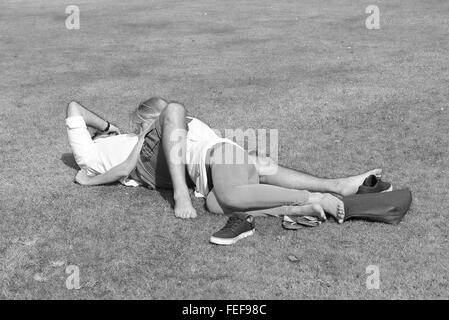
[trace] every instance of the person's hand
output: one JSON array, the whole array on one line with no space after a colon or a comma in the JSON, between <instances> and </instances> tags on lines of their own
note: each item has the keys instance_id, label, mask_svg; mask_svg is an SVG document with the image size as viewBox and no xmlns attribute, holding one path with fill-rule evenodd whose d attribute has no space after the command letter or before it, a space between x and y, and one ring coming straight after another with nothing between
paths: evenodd
<instances>
[{"instance_id":1,"label":"person's hand","mask_svg":"<svg viewBox=\"0 0 449 320\"><path fill-rule=\"evenodd\" d=\"M107 132L108 134L112 134L119 135L121 134L120 131L115 125L111 124L110 123L110 127L108 131Z\"/></svg>"},{"instance_id":2,"label":"person's hand","mask_svg":"<svg viewBox=\"0 0 449 320\"><path fill-rule=\"evenodd\" d=\"M76 175L75 178L75 180L78 184L83 185L88 185L89 179L90 179L88 175L86 170L79 170Z\"/></svg>"},{"instance_id":3,"label":"person's hand","mask_svg":"<svg viewBox=\"0 0 449 320\"><path fill-rule=\"evenodd\" d=\"M331 215L336 219L338 223L342 223L344 219L344 205L343 201L336 197L328 193L310 193L309 200L309 204L319 204L323 208L325 212Z\"/></svg>"},{"instance_id":4,"label":"person's hand","mask_svg":"<svg viewBox=\"0 0 449 320\"><path fill-rule=\"evenodd\" d=\"M149 132L151 128L151 124L144 122L142 123L141 124L139 130L139 137L144 138Z\"/></svg>"}]
</instances>

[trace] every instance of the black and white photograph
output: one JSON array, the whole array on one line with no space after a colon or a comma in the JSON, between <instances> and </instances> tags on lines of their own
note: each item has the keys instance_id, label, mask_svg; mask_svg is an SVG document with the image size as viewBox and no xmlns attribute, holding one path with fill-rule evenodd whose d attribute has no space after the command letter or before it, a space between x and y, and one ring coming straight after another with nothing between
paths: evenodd
<instances>
[{"instance_id":1,"label":"black and white photograph","mask_svg":"<svg viewBox=\"0 0 449 320\"><path fill-rule=\"evenodd\" d=\"M269 301L362 300L449 300L449 259L449 0L128 0L0 0L0 300L170 300L177 303L170 310L175 317L236 318L246 315L265 318L276 315Z\"/></svg>"}]
</instances>

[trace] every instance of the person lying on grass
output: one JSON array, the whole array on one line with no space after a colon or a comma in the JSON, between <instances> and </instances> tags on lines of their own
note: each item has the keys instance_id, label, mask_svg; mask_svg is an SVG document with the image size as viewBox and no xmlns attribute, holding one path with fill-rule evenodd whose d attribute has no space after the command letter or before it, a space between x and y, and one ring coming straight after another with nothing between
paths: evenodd
<instances>
[{"instance_id":1,"label":"person lying on grass","mask_svg":"<svg viewBox=\"0 0 449 320\"><path fill-rule=\"evenodd\" d=\"M198 214L192 205L186 182L185 169L185 164L168 163L165 159L165 155L171 148L173 143L169 138L175 130L179 134L181 143L185 143L185 111L182 105L169 103L162 99L155 98L142 102L132 115L133 133L123 135L117 127L80 104L74 101L69 103L66 110L66 124L69 143L73 152L75 160L81 169L74 179L81 184L90 185L105 184L118 181L128 186L137 186L143 184L152 188L167 187L174 189L174 212L177 217L186 218L194 218ZM100 132L92 139L87 127L90 127ZM137 175L135 163L139 164L142 174Z\"/></svg>"},{"instance_id":2,"label":"person lying on grass","mask_svg":"<svg viewBox=\"0 0 449 320\"><path fill-rule=\"evenodd\" d=\"M141 127L139 139L127 158L121 163L100 174L90 175L83 169L76 176L76 182L85 185L95 185L121 181L130 177L138 183L151 187L171 187L170 177L163 170L162 161L168 162L168 166L181 164L187 169L188 175L195 186L196 196L206 197L206 206L210 212L229 215L228 225L211 237L211 242L218 244L230 244L254 232L254 216L268 215L273 216L295 215L304 216L314 216L321 220L325 220L327 214L335 218L340 224L345 216L343 202L331 193L346 195L355 194L362 183L370 175L381 176L381 169L375 169L360 175L335 179L320 178L275 164L270 158L257 156L248 152L229 139L220 138L209 126L195 118L185 117L184 122L187 128L186 143L181 143L181 148L175 143L170 146L182 151L181 158L169 148L157 154L147 145L151 143L150 132L160 130L160 116L163 111L158 105L176 105L181 111L186 109L178 103L167 103L161 98L151 98L143 111L140 105L134 114L133 122ZM188 181L181 178L178 183L187 185ZM158 160L156 165L152 164L152 159ZM166 141L180 141L172 138ZM169 154L165 159L161 156L165 154ZM230 157L232 161L222 161ZM177 129L184 126L178 124ZM183 137L181 129L181 142ZM277 170L272 170L275 165Z\"/></svg>"}]
</instances>

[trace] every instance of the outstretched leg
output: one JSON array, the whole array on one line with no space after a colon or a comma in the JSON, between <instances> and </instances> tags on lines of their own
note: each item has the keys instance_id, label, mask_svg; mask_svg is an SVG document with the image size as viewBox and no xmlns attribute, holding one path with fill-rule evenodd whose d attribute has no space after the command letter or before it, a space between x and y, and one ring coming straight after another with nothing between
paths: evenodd
<instances>
[{"instance_id":1,"label":"outstretched leg","mask_svg":"<svg viewBox=\"0 0 449 320\"><path fill-rule=\"evenodd\" d=\"M214 188L213 194L218 204L224 212L245 212L262 209L267 209L276 207L297 205L320 204L325 211L333 216L338 220L342 220L343 208L343 202L330 194L312 193L306 191L291 189L273 185L259 184L258 172L253 164L244 164L228 163L222 164L223 154L236 154L236 158L245 159L244 151L230 144L222 144L215 147L211 153L211 172ZM211 206L213 200L211 193L208 196L208 206Z\"/></svg>"},{"instance_id":2,"label":"outstretched leg","mask_svg":"<svg viewBox=\"0 0 449 320\"><path fill-rule=\"evenodd\" d=\"M378 169L371 170L359 175L343 178L330 179L317 177L292 169L276 164L273 160L267 157L257 157L253 156L253 160L256 164L259 174L259 178L261 183L279 186L292 189L305 190L320 192L330 192L343 195L344 196L354 194L357 192L358 188L369 175L381 176L382 170Z\"/></svg>"},{"instance_id":3,"label":"outstretched leg","mask_svg":"<svg viewBox=\"0 0 449 320\"><path fill-rule=\"evenodd\" d=\"M288 205L270 208L244 211L245 213L254 217L263 216L270 216L274 217L285 216L315 216L321 220L325 220L326 218L323 208L318 204L309 204L300 206L292 205L290 206ZM208 209L211 213L220 214L225 214L227 215L235 213L233 211L229 212L225 209L219 204L213 189L208 195L206 200L206 204Z\"/></svg>"}]
</instances>

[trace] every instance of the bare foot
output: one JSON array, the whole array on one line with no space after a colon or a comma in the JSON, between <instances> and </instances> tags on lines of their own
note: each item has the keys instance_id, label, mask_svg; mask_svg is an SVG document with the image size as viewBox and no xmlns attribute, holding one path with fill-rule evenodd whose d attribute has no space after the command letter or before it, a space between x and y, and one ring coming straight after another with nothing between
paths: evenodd
<instances>
[{"instance_id":1,"label":"bare foot","mask_svg":"<svg viewBox=\"0 0 449 320\"><path fill-rule=\"evenodd\" d=\"M312 204L299 206L287 206L288 215L291 216L310 216L315 217L322 221L326 220L326 216L322 206L317 203Z\"/></svg>"},{"instance_id":2,"label":"bare foot","mask_svg":"<svg viewBox=\"0 0 449 320\"><path fill-rule=\"evenodd\" d=\"M192 206L190 198L186 198L188 199L176 200L175 201L174 211L176 217L181 218L187 219L190 218L196 218L197 214L196 209Z\"/></svg>"},{"instance_id":3,"label":"bare foot","mask_svg":"<svg viewBox=\"0 0 449 320\"><path fill-rule=\"evenodd\" d=\"M342 201L341 203L338 207L337 218L337 222L340 224L342 224L344 220L345 214L344 204Z\"/></svg>"},{"instance_id":4,"label":"bare foot","mask_svg":"<svg viewBox=\"0 0 449 320\"><path fill-rule=\"evenodd\" d=\"M323 194L324 193L310 193L309 203L313 204L317 204L321 206L324 211L332 216L340 223L342 223L344 218L344 205L343 201L332 195L327 193Z\"/></svg>"},{"instance_id":5,"label":"bare foot","mask_svg":"<svg viewBox=\"0 0 449 320\"><path fill-rule=\"evenodd\" d=\"M366 178L371 175L375 175L376 177L380 178L382 173L382 169L374 169L362 174L345 178L343 178L339 179L338 184L339 194L346 196L354 194L358 191L359 186L361 186Z\"/></svg>"}]
</instances>

